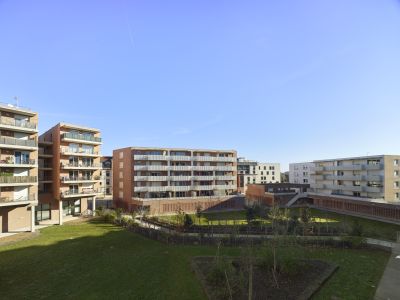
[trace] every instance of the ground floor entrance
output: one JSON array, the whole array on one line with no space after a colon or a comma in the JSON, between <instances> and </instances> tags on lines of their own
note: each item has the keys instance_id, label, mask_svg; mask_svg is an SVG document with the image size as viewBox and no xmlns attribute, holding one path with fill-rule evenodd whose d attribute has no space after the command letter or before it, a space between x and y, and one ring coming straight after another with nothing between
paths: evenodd
<instances>
[{"instance_id":1,"label":"ground floor entrance","mask_svg":"<svg viewBox=\"0 0 400 300\"><path fill-rule=\"evenodd\" d=\"M50 220L51 218L51 204L47 203L42 203L44 204L38 204L40 205L36 206L35 217L35 222L37 223L41 221Z\"/></svg>"},{"instance_id":2,"label":"ground floor entrance","mask_svg":"<svg viewBox=\"0 0 400 300\"><path fill-rule=\"evenodd\" d=\"M80 215L81 213L81 199L76 199L78 200L73 199L75 200L64 200L62 203L63 212L63 216L69 216Z\"/></svg>"}]
</instances>

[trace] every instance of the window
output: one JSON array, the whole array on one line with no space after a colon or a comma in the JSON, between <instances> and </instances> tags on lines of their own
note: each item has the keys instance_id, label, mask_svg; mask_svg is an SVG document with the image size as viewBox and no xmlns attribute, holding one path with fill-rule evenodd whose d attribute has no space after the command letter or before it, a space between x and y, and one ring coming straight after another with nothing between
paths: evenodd
<instances>
[{"instance_id":1,"label":"window","mask_svg":"<svg viewBox=\"0 0 400 300\"><path fill-rule=\"evenodd\" d=\"M264 170L266 170L266 166L264 166Z\"/></svg>"},{"instance_id":2,"label":"window","mask_svg":"<svg viewBox=\"0 0 400 300\"><path fill-rule=\"evenodd\" d=\"M362 196L361 195L361 193L359 192L353 192L353 196L358 197Z\"/></svg>"},{"instance_id":3,"label":"window","mask_svg":"<svg viewBox=\"0 0 400 300\"><path fill-rule=\"evenodd\" d=\"M275 178L276 177L272 176L272 180L275 180Z\"/></svg>"},{"instance_id":4,"label":"window","mask_svg":"<svg viewBox=\"0 0 400 300\"><path fill-rule=\"evenodd\" d=\"M394 176L397 176L395 177L399 176L400 172L400 171L396 170L395 172L394 170Z\"/></svg>"},{"instance_id":5,"label":"window","mask_svg":"<svg viewBox=\"0 0 400 300\"><path fill-rule=\"evenodd\" d=\"M303 183L308 183L308 179L303 179Z\"/></svg>"},{"instance_id":6,"label":"window","mask_svg":"<svg viewBox=\"0 0 400 300\"><path fill-rule=\"evenodd\" d=\"M261 171L261 175L263 175L263 171Z\"/></svg>"},{"instance_id":7,"label":"window","mask_svg":"<svg viewBox=\"0 0 400 300\"><path fill-rule=\"evenodd\" d=\"M395 159L394 162L394 166L398 166L400 161L399 159Z\"/></svg>"},{"instance_id":8,"label":"window","mask_svg":"<svg viewBox=\"0 0 400 300\"><path fill-rule=\"evenodd\" d=\"M275 173L276 172L272 171L272 175L275 175Z\"/></svg>"},{"instance_id":9,"label":"window","mask_svg":"<svg viewBox=\"0 0 400 300\"><path fill-rule=\"evenodd\" d=\"M119 152L119 158L122 159L123 157L123 152Z\"/></svg>"},{"instance_id":10,"label":"window","mask_svg":"<svg viewBox=\"0 0 400 300\"><path fill-rule=\"evenodd\" d=\"M400 200L400 193L395 193L395 198L396 200Z\"/></svg>"},{"instance_id":11,"label":"window","mask_svg":"<svg viewBox=\"0 0 400 300\"><path fill-rule=\"evenodd\" d=\"M123 162L119 162L119 168L123 168Z\"/></svg>"},{"instance_id":12,"label":"window","mask_svg":"<svg viewBox=\"0 0 400 300\"><path fill-rule=\"evenodd\" d=\"M395 188L399 188L400 186L400 185L399 181L395 181L397 182L394 182L394 186Z\"/></svg>"}]
</instances>

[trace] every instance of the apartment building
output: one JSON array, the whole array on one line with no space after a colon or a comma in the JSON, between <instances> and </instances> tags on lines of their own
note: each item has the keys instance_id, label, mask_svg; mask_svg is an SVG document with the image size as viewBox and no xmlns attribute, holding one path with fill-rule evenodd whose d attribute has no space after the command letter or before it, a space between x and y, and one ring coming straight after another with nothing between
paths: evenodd
<instances>
[{"instance_id":1,"label":"apartment building","mask_svg":"<svg viewBox=\"0 0 400 300\"><path fill-rule=\"evenodd\" d=\"M38 145L37 141L38 133L38 114L27 109L7 104L0 104L0 170L0 232L29 231L35 231L34 217L35 215L35 206L38 200Z\"/></svg>"},{"instance_id":2,"label":"apartment building","mask_svg":"<svg viewBox=\"0 0 400 300\"><path fill-rule=\"evenodd\" d=\"M230 150L208 150L176 148L158 148L132 147L114 150L113 155L113 194L115 206L127 209L133 209L143 206L147 208L151 214L175 213L178 208L188 211L194 211L199 204L204 209L217 205L230 205L228 200L237 193L237 158L236 151ZM220 203L228 201L224 204Z\"/></svg>"},{"instance_id":3,"label":"apartment building","mask_svg":"<svg viewBox=\"0 0 400 300\"><path fill-rule=\"evenodd\" d=\"M311 188L308 194L313 200L314 207L377 219L400 223L400 155L378 155L376 156L370 156L347 158L322 160L314 161L315 167L313 174L316 183L311 184Z\"/></svg>"},{"instance_id":4,"label":"apartment building","mask_svg":"<svg viewBox=\"0 0 400 300\"><path fill-rule=\"evenodd\" d=\"M39 136L40 156L40 161L39 170L40 174L39 189L39 204L37 208L37 222L48 220L52 223L62 224L64 218L71 216L85 214L95 209L95 199L101 192L100 185L101 179L100 174L102 167L100 160L101 156L100 151L100 147L102 143L99 130L91 128L65 123L60 123Z\"/></svg>"},{"instance_id":5,"label":"apartment building","mask_svg":"<svg viewBox=\"0 0 400 300\"><path fill-rule=\"evenodd\" d=\"M252 184L277 183L279 183L281 175L280 170L280 163L260 163L256 161L251 160L247 160L243 158L238 158L237 164L238 172L238 191L244 195L246 193L247 185Z\"/></svg>"},{"instance_id":6,"label":"apartment building","mask_svg":"<svg viewBox=\"0 0 400 300\"><path fill-rule=\"evenodd\" d=\"M313 184L314 182L314 177L312 176L314 172L314 168L315 164L312 162L305 162L301 163L290 163L289 166L289 181L290 183L299 184Z\"/></svg>"},{"instance_id":7,"label":"apartment building","mask_svg":"<svg viewBox=\"0 0 400 300\"><path fill-rule=\"evenodd\" d=\"M101 158L101 166L102 164L101 173L101 188L104 198L111 197L113 192L112 187L112 156L104 156L102 157Z\"/></svg>"}]
</instances>

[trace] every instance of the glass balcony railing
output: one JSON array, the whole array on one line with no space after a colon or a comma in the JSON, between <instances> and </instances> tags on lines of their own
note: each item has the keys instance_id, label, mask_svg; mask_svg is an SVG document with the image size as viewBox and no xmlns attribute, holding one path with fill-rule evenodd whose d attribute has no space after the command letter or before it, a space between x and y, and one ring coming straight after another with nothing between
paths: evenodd
<instances>
[{"instance_id":1,"label":"glass balcony railing","mask_svg":"<svg viewBox=\"0 0 400 300\"><path fill-rule=\"evenodd\" d=\"M16 198L12 196L13 197L6 196L8 197L4 197L0 195L0 204L3 203L10 203L19 202L32 201L36 201L36 196L37 195L33 194L28 196L23 196Z\"/></svg>"},{"instance_id":2,"label":"glass balcony railing","mask_svg":"<svg viewBox=\"0 0 400 300\"><path fill-rule=\"evenodd\" d=\"M62 136L63 139L70 139L86 141L93 142L101 143L102 139L101 138L88 135L73 133L64 133Z\"/></svg>"},{"instance_id":3,"label":"glass balcony railing","mask_svg":"<svg viewBox=\"0 0 400 300\"><path fill-rule=\"evenodd\" d=\"M11 165L9 166L16 165L36 165L37 163L37 161L32 159L16 159L13 157L9 157L9 158L1 160L0 159L0 164L7 165Z\"/></svg>"},{"instance_id":4,"label":"glass balcony railing","mask_svg":"<svg viewBox=\"0 0 400 300\"><path fill-rule=\"evenodd\" d=\"M37 147L38 145L37 141L32 139L24 140L11 137L1 136L0 139L0 144L15 146L32 147Z\"/></svg>"},{"instance_id":5,"label":"glass balcony railing","mask_svg":"<svg viewBox=\"0 0 400 300\"><path fill-rule=\"evenodd\" d=\"M5 117L0 117L0 124L3 125L17 127L31 129L36 130L37 128L37 124L35 123L30 122L22 120L17 120L13 118Z\"/></svg>"}]
</instances>

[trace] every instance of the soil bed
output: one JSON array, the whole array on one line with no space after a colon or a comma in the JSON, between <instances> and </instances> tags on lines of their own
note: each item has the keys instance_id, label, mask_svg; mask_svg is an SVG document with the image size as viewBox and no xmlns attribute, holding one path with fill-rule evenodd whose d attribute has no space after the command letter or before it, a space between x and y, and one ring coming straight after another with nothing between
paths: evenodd
<instances>
[{"instance_id":1,"label":"soil bed","mask_svg":"<svg viewBox=\"0 0 400 300\"><path fill-rule=\"evenodd\" d=\"M318 260L305 260L299 261L301 268L297 271L291 274L281 272L278 276L278 283L279 287L277 287L272 273L268 268L264 267L261 260L257 260L253 265L253 299L309 299L336 270L337 266ZM195 257L192 261L192 267L200 281L209 299L232 299L237 300L248 299L248 285L249 273L244 260L236 257L223 257L219 258L223 271L220 276L220 280L217 284L211 274L215 273L216 257Z\"/></svg>"}]
</instances>

